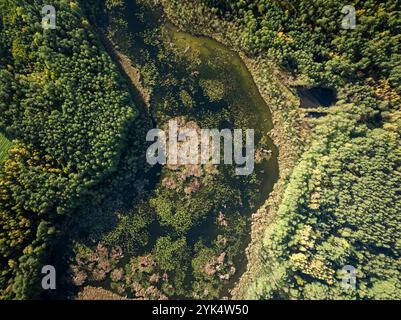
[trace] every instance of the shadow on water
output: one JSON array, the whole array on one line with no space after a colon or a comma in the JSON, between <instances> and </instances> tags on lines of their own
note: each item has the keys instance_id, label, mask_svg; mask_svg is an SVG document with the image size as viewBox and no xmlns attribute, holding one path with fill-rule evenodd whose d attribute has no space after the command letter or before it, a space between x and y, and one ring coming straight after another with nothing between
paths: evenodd
<instances>
[{"instance_id":1,"label":"shadow on water","mask_svg":"<svg viewBox=\"0 0 401 320\"><path fill-rule=\"evenodd\" d=\"M296 87L296 91L300 97L301 103L300 108L304 108L328 107L336 103L337 95L335 90L328 88L315 87L311 88L300 87Z\"/></svg>"}]
</instances>

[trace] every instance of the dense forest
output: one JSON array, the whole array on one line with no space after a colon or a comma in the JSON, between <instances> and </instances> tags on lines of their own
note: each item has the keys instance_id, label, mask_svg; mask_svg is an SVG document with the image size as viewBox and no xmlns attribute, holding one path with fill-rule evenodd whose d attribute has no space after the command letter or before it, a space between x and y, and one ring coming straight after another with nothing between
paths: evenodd
<instances>
[{"instance_id":1,"label":"dense forest","mask_svg":"<svg viewBox=\"0 0 401 320\"><path fill-rule=\"evenodd\" d=\"M274 221L266 227L259 254L262 265L255 276L240 288L240 295L249 298L339 299L347 298L368 299L376 298L399 299L401 291L399 231L400 216L400 151L400 87L400 34L401 22L399 1L355 1L357 26L355 30L341 29L342 7L348 3L343 1L210 1L164 1L171 18L183 27L202 34L224 34L231 44L253 56L272 59L294 78L288 82L294 86L329 88L336 91L337 101L331 107L305 111L320 111L316 116L306 116L305 120L312 128L306 151L299 160L288 183ZM357 271L357 290L344 290L341 285L342 269L346 265L353 265Z\"/></svg>"},{"instance_id":2,"label":"dense forest","mask_svg":"<svg viewBox=\"0 0 401 320\"><path fill-rule=\"evenodd\" d=\"M57 13L57 29L44 29L42 24L44 1L1 0L0 11L0 299L74 298L83 299L101 295L140 299L213 299L230 297L250 299L399 299L401 295L401 46L401 10L399 1L354 1L356 29L343 28L345 1L205 0L125 0L52 1ZM189 129L214 128L255 128L256 166L250 176L235 176L235 167L208 164L183 166L151 166L146 163L146 131L156 127L166 130L171 119ZM40 286L42 266L51 264L63 275L57 278L57 292L44 292ZM356 267L356 290L345 289L342 282L344 265Z\"/></svg>"},{"instance_id":3,"label":"dense forest","mask_svg":"<svg viewBox=\"0 0 401 320\"><path fill-rule=\"evenodd\" d=\"M3 134L14 141L0 175L1 196L0 209L1 217L0 234L1 270L0 285L2 297L20 299L38 296L41 292L39 282L42 266L46 264L54 238L67 226L70 215L87 200L96 195L98 183L117 170L131 126L137 116L137 111L115 66L88 25L77 3L70 1L56 1L59 28L55 30L44 30L41 25L43 1L1 1L0 64L0 106L1 114L0 127Z\"/></svg>"}]
</instances>

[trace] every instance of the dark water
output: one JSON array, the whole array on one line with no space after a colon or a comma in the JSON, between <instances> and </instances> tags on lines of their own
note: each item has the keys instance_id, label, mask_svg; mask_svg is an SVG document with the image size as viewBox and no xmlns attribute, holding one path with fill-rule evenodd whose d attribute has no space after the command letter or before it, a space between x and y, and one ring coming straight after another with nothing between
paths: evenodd
<instances>
[{"instance_id":1,"label":"dark water","mask_svg":"<svg viewBox=\"0 0 401 320\"><path fill-rule=\"evenodd\" d=\"M255 192L250 205L243 205L232 209L247 219L247 229L241 240L241 248L233 260L237 272L225 284L220 296L228 296L228 290L232 288L246 269L247 262L245 254L245 250L250 240L251 228L250 224L251 216L266 200L278 178L278 150L267 134L273 128L270 110L261 96L253 79L239 55L220 43L210 38L196 36L180 31L157 12L143 10L138 8L133 1L128 0L124 20L128 25L128 32L114 34L113 40L117 45L116 49L128 57L140 70L146 70L147 75L143 75L145 86L152 87L151 100L149 114L155 127L162 128L171 118L181 114L198 123L200 128L209 129L216 128L255 129L255 148L269 151L268 158L255 164L255 174L258 182L254 190L249 190L249 185L243 185L234 180L230 187L242 193ZM96 236L84 227L79 241L89 245L87 239L101 241L102 237L101 232L97 230L96 224L105 225L103 216L110 216L107 226L108 231L113 230L117 219L113 214L109 215L113 210L112 201L106 200L105 205L101 205L95 210L99 220L87 217ZM187 232L186 237L189 246L194 245L197 240L202 239L209 245L216 237L218 233L215 221L217 212L210 212L206 218ZM220 101L213 103L206 99L199 85L199 78L223 83L227 89ZM159 237L168 234L168 228L163 227L156 221L149 227L150 239L144 250L149 252ZM178 101L179 91L184 88L192 92L193 108L182 110L183 106L178 104L176 109L171 108L168 101ZM157 188L160 182L160 176L145 177L151 181L152 188ZM110 289L108 280L102 283L94 284ZM174 56L174 60L160 58L160 54ZM152 68L157 68L159 76L152 78ZM129 258L127 254L123 262L128 262ZM107 199L113 199L112 193ZM225 211L228 217L231 212ZM78 219L78 224L83 225ZM192 57L188 63L188 57ZM152 81L158 82L152 85Z\"/></svg>"},{"instance_id":2,"label":"dark water","mask_svg":"<svg viewBox=\"0 0 401 320\"><path fill-rule=\"evenodd\" d=\"M334 90L327 88L321 88L319 87L311 88L298 87L296 90L301 101L301 108L311 108L324 107L328 107L334 104L337 100L336 93Z\"/></svg>"},{"instance_id":3,"label":"dark water","mask_svg":"<svg viewBox=\"0 0 401 320\"><path fill-rule=\"evenodd\" d=\"M262 205L267 198L278 178L278 151L271 139L267 136L272 127L271 115L270 110L261 96L255 83L250 73L239 55L220 43L212 39L203 37L197 37L187 33L179 31L172 25L168 23L169 35L170 40L179 48L196 52L202 61L200 65L200 76L210 78L224 80L231 79L235 86L225 98L232 107L230 112L237 113L240 109L250 128L254 128L257 136L256 140L263 140L264 145L267 149L272 151L270 160L256 166L258 174L262 181L259 197L254 204L254 208L242 208L242 214L250 217L251 214L256 212L257 208ZM245 237L242 248L242 253L234 261L238 271L235 276L231 279L226 288L232 288L241 275L246 269L247 261L245 255L245 250L250 240L250 229L248 235ZM209 61L224 61L224 63L217 68L210 64ZM193 235L195 239L200 232L204 232L205 228L198 228ZM214 229L210 220L208 229L212 234Z\"/></svg>"},{"instance_id":4,"label":"dark water","mask_svg":"<svg viewBox=\"0 0 401 320\"><path fill-rule=\"evenodd\" d=\"M271 150L270 159L263 161L255 166L255 171L262 184L257 188L259 193L251 207L245 207L240 209L242 215L246 216L250 220L251 214L256 212L258 207L264 203L278 178L278 150L268 136L269 131L273 128L270 110L261 96L253 79L239 55L222 44L210 38L195 36L179 30L158 12L138 10L134 2L130 0L127 4L125 19L128 24L130 35L124 35L118 43L123 53L127 55L136 65L143 66L157 59L159 52L156 46L146 41L145 33L155 33L162 34L165 47L172 47L175 54L182 55L183 59L191 55L197 64L197 74L189 76L215 80L225 83L229 89L224 96L223 101L212 105L200 94L194 96L194 104L200 111L189 112L190 116L199 123L202 128L247 128L255 130L255 138L258 145L262 145L265 150ZM155 125L161 127L166 120L159 114L163 114L162 106L168 96L174 92L175 87L160 88L156 86L152 95L151 112L155 120ZM195 241L200 238L207 239L215 238L217 231L214 224L215 214L210 213L209 217L197 227L191 229L187 236L188 242ZM241 253L234 260L237 269L236 273L225 286L222 295L226 295L228 289L232 288L246 269L246 262L245 250L250 240L250 224L249 229L242 242ZM188 77L188 70L181 70L180 63L173 66L158 66L166 73L174 73L175 77L184 83ZM223 116L212 124L204 116L207 111L214 112L222 111L223 107L227 112L227 117ZM151 237L155 238L161 233L155 225ZM147 51L147 59L137 53ZM230 114L240 115L239 119L233 119ZM232 187L242 190L245 186L236 186Z\"/></svg>"},{"instance_id":5,"label":"dark water","mask_svg":"<svg viewBox=\"0 0 401 320\"><path fill-rule=\"evenodd\" d=\"M199 37L180 31L174 26L170 24L166 24L167 34L170 42L180 49L188 53L195 52L200 61L199 70L201 78L216 79L223 81L229 81L233 87L225 98L226 102L231 106L230 112L234 113L241 112L246 127L255 129L257 140L261 141L265 148L271 151L271 157L269 161L264 161L259 165L255 166L258 176L262 181L258 197L255 201L253 208L241 208L242 214L250 218L251 214L256 212L257 208L262 205L267 198L278 178L278 151L269 137L268 139L268 132L273 128L272 123L270 110L261 96L251 75L239 55L220 43L212 39L203 37ZM245 254L245 250L250 240L250 229L248 234L244 236L241 252L234 260L237 269L237 273L230 280L226 285L222 295L226 295L228 289L232 288L246 269L247 261ZM197 238L208 229L210 238L215 236L215 230L212 219L204 223L201 227L192 231L193 240ZM196 103L202 103L202 101L196 101ZM239 186L240 189L245 186Z\"/></svg>"}]
</instances>

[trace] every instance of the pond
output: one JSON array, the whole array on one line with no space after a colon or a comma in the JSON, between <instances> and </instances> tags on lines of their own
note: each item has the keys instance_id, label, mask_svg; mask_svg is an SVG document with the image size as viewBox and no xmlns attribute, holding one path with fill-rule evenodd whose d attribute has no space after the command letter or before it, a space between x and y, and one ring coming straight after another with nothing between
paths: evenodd
<instances>
[{"instance_id":1,"label":"pond","mask_svg":"<svg viewBox=\"0 0 401 320\"><path fill-rule=\"evenodd\" d=\"M99 286L133 298L196 298L213 299L227 296L246 268L245 250L250 240L251 216L266 200L278 178L278 151L269 137L269 132L272 128L271 114L248 70L238 54L213 39L199 37L180 31L160 13L129 0L123 11L111 10L103 27L119 54L126 56L141 73L141 81L150 94L148 109L154 127L166 130L169 121L174 120L185 128L242 130L253 129L255 133L255 166L252 175L240 176L235 174L235 165L216 165L204 164L185 166L159 166L151 168L144 163L141 180L132 181L118 189L110 190L106 198L93 208L88 209L76 223L78 232L68 241L72 244L72 267L76 277L85 273L85 279L78 286L88 285ZM101 255L108 257L112 249L95 247L100 243L108 248L121 247L125 257L108 263L114 267L96 273L84 265L91 265L93 257L99 261ZM114 180L123 182L124 178L116 176ZM146 149L136 151L144 156ZM139 183L145 187L138 188ZM134 139L145 139L141 136Z\"/></svg>"},{"instance_id":2,"label":"pond","mask_svg":"<svg viewBox=\"0 0 401 320\"><path fill-rule=\"evenodd\" d=\"M334 105L337 99L335 90L328 88L315 87L311 88L300 87L296 87L296 92L297 92L301 102L301 108L307 108L328 107Z\"/></svg>"},{"instance_id":3,"label":"pond","mask_svg":"<svg viewBox=\"0 0 401 320\"><path fill-rule=\"evenodd\" d=\"M244 122L245 127L255 129L256 139L263 148L271 152L268 160L264 161L257 166L256 170L260 183L256 188L258 193L250 207L241 207L241 214L248 218L264 203L278 178L278 151L268 134L272 127L271 115L270 110L261 96L251 75L239 55L222 44L210 38L199 37L180 31L170 23L165 25L168 30L169 41L175 45L179 50L183 50L188 55L195 52L200 59L199 68L199 77L208 79L212 79L230 83L232 90L223 98L229 106L229 113L241 114L240 122ZM243 242L238 254L234 260L237 267L237 274L227 283L226 288L232 288L246 268L247 261L245 255L245 249L250 240L250 229L248 224L247 234L244 235ZM229 116L222 118L224 124L228 127L238 123ZM191 234L195 240L204 231L202 227ZM202 97L197 97L196 104L203 105ZM208 228L209 232L213 234L214 228L212 224ZM237 187L242 190L247 185ZM220 129L226 128L220 124Z\"/></svg>"}]
</instances>

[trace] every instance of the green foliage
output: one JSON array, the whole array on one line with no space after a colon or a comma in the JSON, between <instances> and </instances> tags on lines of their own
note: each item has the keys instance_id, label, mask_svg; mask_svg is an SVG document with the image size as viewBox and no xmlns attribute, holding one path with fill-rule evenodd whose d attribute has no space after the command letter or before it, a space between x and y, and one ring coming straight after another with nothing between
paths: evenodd
<instances>
[{"instance_id":1,"label":"green foliage","mask_svg":"<svg viewBox=\"0 0 401 320\"><path fill-rule=\"evenodd\" d=\"M74 245L73 281L76 286L109 282L112 290L135 298L162 299L174 297L217 298L236 271L234 260L244 248L244 233L249 225L243 211L258 203L261 181L258 173L246 178L235 176L233 170L202 166L181 170L166 166L151 184L152 190L128 187L137 178L139 151L144 148L137 136L147 129L145 123L136 119L136 112L126 87L87 19L94 22L106 15L111 24L106 27L111 38L139 69L152 97L152 117L161 126L172 118L204 127L221 127L246 128L264 123L267 118L245 108L256 94L253 85L240 84L242 91L236 90L242 76L227 78L225 61L234 58L229 55L219 59L199 49L188 48L182 53L174 30L158 24L159 14L151 15L136 3L117 0L77 2L55 1L58 29L45 31L40 27L42 2L6 0L0 3L0 130L17 142L13 147L0 135L0 160L9 148L9 156L0 171L0 298L36 298L40 293L39 285L40 268L49 261L53 243L78 210L88 215L74 218L83 225L70 235L79 239ZM286 69L299 83L334 88L338 94L338 102L320 117L306 120L312 131L310 144L290 177L276 218L265 230L260 252L265 264L244 293L249 298L337 299L397 299L401 295L400 188L401 184L400 59L400 19L397 1L366 1L357 3L357 30L341 30L341 9L345 1L316 1L218 0L186 1L161 1L179 25L194 30L204 27L223 36L234 46L258 59L271 59ZM344 290L341 285L342 267L349 264L357 267L357 291ZM261 139L269 125L261 124L256 147L264 147ZM117 196L107 188L123 192ZM128 20L127 11L135 17ZM294 115L281 114L284 119ZM270 73L263 80L266 85Z\"/></svg>"},{"instance_id":2,"label":"green foliage","mask_svg":"<svg viewBox=\"0 0 401 320\"><path fill-rule=\"evenodd\" d=\"M148 230L151 217L148 207L143 205L138 207L138 210L132 211L128 214L121 214L118 222L114 229L108 233L103 238L103 242L110 246L115 246L120 245L124 248L126 252L132 254L140 248L147 245L149 241L149 234Z\"/></svg>"},{"instance_id":3,"label":"green foliage","mask_svg":"<svg viewBox=\"0 0 401 320\"><path fill-rule=\"evenodd\" d=\"M287 186L277 217L267 228L260 253L264 264L259 274L246 284L245 294L247 298L370 299L399 298L401 285L399 236L400 188L400 87L400 12L398 1L365 1L356 3L357 27L354 31L341 29L342 6L349 4L344 1L258 1L192 0L184 4L180 1L163 1L169 16L182 27L198 33L217 34L236 47L258 59L273 59L296 78L294 82L302 85L330 87L337 90L338 103L324 112L325 116L306 120L313 129L310 146L297 165ZM344 291L341 285L341 269L348 264L357 267L357 291Z\"/></svg>"},{"instance_id":4,"label":"green foliage","mask_svg":"<svg viewBox=\"0 0 401 320\"><path fill-rule=\"evenodd\" d=\"M8 151L10 148L12 144L4 135L0 133L0 163L4 162L7 157L8 153Z\"/></svg>"},{"instance_id":5,"label":"green foliage","mask_svg":"<svg viewBox=\"0 0 401 320\"><path fill-rule=\"evenodd\" d=\"M357 26L356 30L345 30L341 28L341 22L344 16L340 10L346 5L350 4L346 1L316 1L312 2L303 0L291 1L268 1L264 0L228 1L216 1L202 0L205 4L217 9L218 14L225 18L229 18L242 26L241 46L252 53L259 54L267 53L274 59L297 74L307 75L312 81L326 85L341 84L355 80L355 76L361 75L368 76L373 75L390 79L393 88L400 87L401 74L399 68L401 58L398 53L400 48L400 14L398 1L391 1L379 2L371 0L356 4Z\"/></svg>"},{"instance_id":6,"label":"green foliage","mask_svg":"<svg viewBox=\"0 0 401 320\"><path fill-rule=\"evenodd\" d=\"M186 241L184 237L174 241L168 235L167 237L160 237L157 241L155 247L155 259L159 267L162 271L169 272L183 268L180 266L188 261L188 255Z\"/></svg>"},{"instance_id":7,"label":"green foliage","mask_svg":"<svg viewBox=\"0 0 401 320\"><path fill-rule=\"evenodd\" d=\"M221 82L217 80L202 80L201 83L200 83L205 93L208 97L211 102L215 102L219 101L224 98L225 92L224 83Z\"/></svg>"},{"instance_id":8,"label":"green foliage","mask_svg":"<svg viewBox=\"0 0 401 320\"><path fill-rule=\"evenodd\" d=\"M264 284L249 292L250 296L273 297L279 293L296 298L383 298L382 289L387 286L393 288L387 292L395 298L395 292L400 293L399 235L400 189L400 155L401 149L399 133L389 132L382 129L369 130L363 125L346 121L339 115L330 119L337 127L328 127L326 123L316 128L320 140L315 140L309 151L305 153L290 182L281 205L277 221L266 230L263 252L275 263L265 269L268 277L254 282ZM347 263L357 267L357 292L347 292L342 289L340 271ZM266 283L272 280L270 274L274 274L272 268L277 264L283 264L287 271L274 281L279 283L276 288L268 288Z\"/></svg>"},{"instance_id":9,"label":"green foliage","mask_svg":"<svg viewBox=\"0 0 401 320\"><path fill-rule=\"evenodd\" d=\"M59 168L54 160L47 156L42 158L38 152L32 151L32 148L16 145L9 151L10 155L1 171L0 180L0 193L1 197L0 206L1 221L0 230L1 275L2 297L27 298L38 293L38 282L42 265L40 263L46 255L48 247L47 243L55 232L54 224L57 216L52 211L58 197L62 197L62 191L58 188L68 181L65 173ZM38 217L32 218L34 212ZM42 188L37 188L38 183Z\"/></svg>"},{"instance_id":10,"label":"green foliage","mask_svg":"<svg viewBox=\"0 0 401 320\"><path fill-rule=\"evenodd\" d=\"M92 248L99 242L109 247L118 245L122 247L126 258L116 268L114 276L110 273L105 280L89 283L94 286L102 286L124 296L149 299L182 298L216 298L222 295L226 287L232 286L236 268L233 263L245 248L246 230L249 226L249 215L262 196L258 193L262 185L262 172L266 162L261 161L254 174L246 177L236 175L233 166L202 165L180 166L167 165L144 172L144 176L124 178L127 172L118 172L111 181L120 183L111 188L107 197L78 217L76 223L81 230L75 240ZM263 136L265 144L270 119L265 113L265 106L248 74L244 77L246 69L239 58L215 42L179 34L178 30L162 24L153 15L159 15L145 6L138 5L133 2L115 5L107 0L105 13L110 24L97 26L108 34L119 52L129 58L134 66L140 71L145 86L151 89L151 113L158 128L166 129L169 120L175 120L182 126L194 128L255 128L259 148ZM200 241L205 250L210 249L213 253L203 267L209 263L209 270L219 269L211 275L206 274L204 268L195 271L192 267L192 259L198 256ZM143 184L144 188L141 192L136 192L131 184ZM248 110L251 102L259 112ZM214 49L204 50L204 41ZM129 145L126 149L133 150L139 147ZM119 269L124 269L124 277L120 275ZM89 285L86 281L77 286Z\"/></svg>"},{"instance_id":11,"label":"green foliage","mask_svg":"<svg viewBox=\"0 0 401 320\"><path fill-rule=\"evenodd\" d=\"M57 30L43 30L40 23L42 19L41 10L46 2L7 1L7 5L1 5L0 48L0 128L8 136L18 139L19 144L15 147L0 174L2 199L0 206L2 221L0 228L1 254L0 297L5 298L21 298L37 297L41 292L37 282L40 275L40 267L45 265L51 251L50 241L62 225L96 185L116 170L128 135L129 124L136 118L136 111L115 66L91 30L77 2L57 1L52 3L57 9Z\"/></svg>"}]
</instances>

